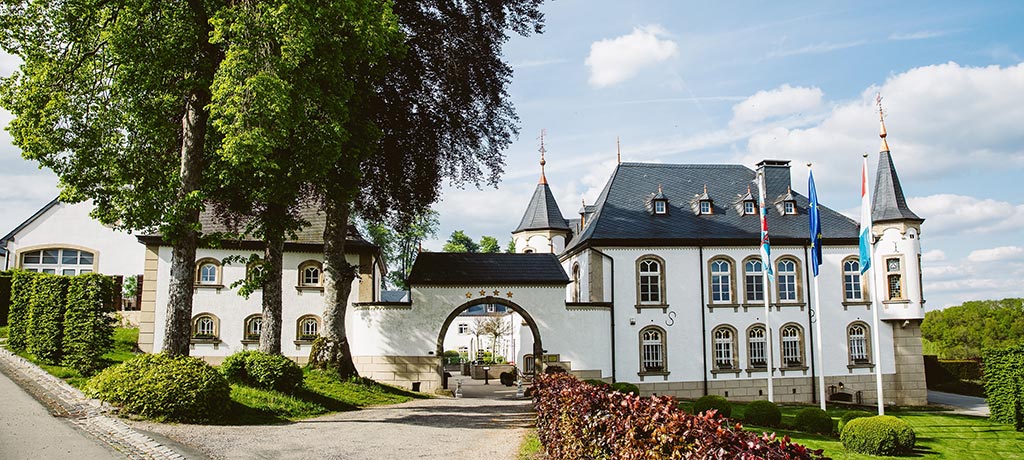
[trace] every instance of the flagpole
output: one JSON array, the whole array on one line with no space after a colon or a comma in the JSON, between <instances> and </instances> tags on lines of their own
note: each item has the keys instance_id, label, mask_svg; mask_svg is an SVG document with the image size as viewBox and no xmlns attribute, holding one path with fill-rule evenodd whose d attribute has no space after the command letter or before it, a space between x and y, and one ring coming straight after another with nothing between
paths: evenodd
<instances>
[{"instance_id":1,"label":"flagpole","mask_svg":"<svg viewBox=\"0 0 1024 460\"><path fill-rule=\"evenodd\" d=\"M868 153L863 153L862 180L862 201L860 239L860 258L862 281L863 283L863 274L867 271L869 275L869 290L871 294L872 326L872 334L873 352L875 360L874 364L878 410L878 415L884 415L884 402L882 376L882 355L880 347L880 332L878 314L878 289L871 289L876 279L875 265L872 261L874 249L874 243L871 231L872 224L871 217L871 203L867 173L868 159Z\"/></svg>"},{"instance_id":2,"label":"flagpole","mask_svg":"<svg viewBox=\"0 0 1024 460\"><path fill-rule=\"evenodd\" d=\"M761 222L761 234L762 270L763 296L765 312L766 351L767 391L768 401L774 402L773 376L774 369L773 344L773 337L770 319L770 286L771 282L769 275L771 269L770 251L767 238L767 220L765 180L763 172L758 172L757 181L759 196L759 210Z\"/></svg>"},{"instance_id":3,"label":"flagpole","mask_svg":"<svg viewBox=\"0 0 1024 460\"><path fill-rule=\"evenodd\" d=\"M814 201L809 203L813 210L812 222L810 226L812 242L812 256L814 265L813 269L814 275L814 292L815 330L817 339L816 343L818 367L818 394L821 410L826 410L825 379L823 352L823 336L821 331L822 313L819 290L819 266L821 262L820 248L821 244L820 235L821 237L820 219L817 208L817 199L813 181L813 175L811 171L811 163L808 163L809 173L809 187L808 194Z\"/></svg>"},{"instance_id":4,"label":"flagpole","mask_svg":"<svg viewBox=\"0 0 1024 460\"><path fill-rule=\"evenodd\" d=\"M878 411L878 415L885 415L883 392L882 373L882 356L879 337L881 332L879 325L877 294L877 289L872 291L872 301L873 323L872 327L874 332L872 335L875 359L875 371ZM872 281L875 277L875 269L872 265L870 269Z\"/></svg>"},{"instance_id":5,"label":"flagpole","mask_svg":"<svg viewBox=\"0 0 1024 460\"><path fill-rule=\"evenodd\" d=\"M821 410L826 410L825 379L825 373L823 361L823 348L822 344L823 340L821 329L822 316L821 312L819 290L819 277L814 275L814 307L817 313L815 317L816 321L815 328L816 335L818 339L816 343L818 357L817 357L819 372L818 378L819 382L819 386L818 390Z\"/></svg>"}]
</instances>

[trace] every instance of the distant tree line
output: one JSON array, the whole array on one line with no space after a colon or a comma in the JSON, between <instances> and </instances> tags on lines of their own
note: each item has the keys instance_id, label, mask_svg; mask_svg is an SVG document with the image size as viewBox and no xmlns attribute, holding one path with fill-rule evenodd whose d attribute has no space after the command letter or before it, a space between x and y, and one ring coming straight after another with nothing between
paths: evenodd
<instances>
[{"instance_id":1,"label":"distant tree line","mask_svg":"<svg viewBox=\"0 0 1024 460\"><path fill-rule=\"evenodd\" d=\"M956 358L961 359L981 357L984 349L991 348L1005 348L1024 343L1024 298L1008 298L1000 300L967 301L961 305L928 312L922 324L922 336L936 347L939 355L945 358Z\"/></svg>"}]
</instances>

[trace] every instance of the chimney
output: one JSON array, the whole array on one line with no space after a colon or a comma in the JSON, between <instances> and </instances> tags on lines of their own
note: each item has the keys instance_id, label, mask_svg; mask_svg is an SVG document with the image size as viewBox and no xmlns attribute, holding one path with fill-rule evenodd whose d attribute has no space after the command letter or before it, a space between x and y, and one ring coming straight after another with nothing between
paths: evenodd
<instances>
[{"instance_id":1,"label":"chimney","mask_svg":"<svg viewBox=\"0 0 1024 460\"><path fill-rule=\"evenodd\" d=\"M786 193L787 189L791 187L790 161L786 160L763 160L756 165L758 172L763 172L765 179L766 195L766 203L771 203L778 197Z\"/></svg>"}]
</instances>

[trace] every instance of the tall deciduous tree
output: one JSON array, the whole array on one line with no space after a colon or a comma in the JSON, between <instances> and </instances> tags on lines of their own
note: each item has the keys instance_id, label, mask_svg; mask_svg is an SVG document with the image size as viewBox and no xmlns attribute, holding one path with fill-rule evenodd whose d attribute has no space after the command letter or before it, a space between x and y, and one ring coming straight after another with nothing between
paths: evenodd
<instances>
[{"instance_id":1,"label":"tall deciduous tree","mask_svg":"<svg viewBox=\"0 0 1024 460\"><path fill-rule=\"evenodd\" d=\"M452 233L442 249L444 252L459 253L474 253L479 252L479 247L475 241L461 230L457 230Z\"/></svg>"},{"instance_id":2,"label":"tall deciduous tree","mask_svg":"<svg viewBox=\"0 0 1024 460\"><path fill-rule=\"evenodd\" d=\"M21 0L0 3L0 46L24 60L18 71L3 81L2 105L16 116L7 129L25 157L53 170L60 179L62 199L72 202L90 198L96 206L92 214L104 223L131 230L158 231L173 245L163 350L170 354L188 355L196 248L200 237L198 216L204 201L203 165L215 137L209 131L210 84L222 56L219 49L209 42L211 16L224 5L219 0L196 0L157 2L143 0L55 2L40 0Z\"/></svg>"},{"instance_id":3,"label":"tall deciduous tree","mask_svg":"<svg viewBox=\"0 0 1024 460\"><path fill-rule=\"evenodd\" d=\"M484 253L500 253L501 249L499 244L496 238L490 236L482 236L480 242L478 246L479 252Z\"/></svg>"},{"instance_id":4,"label":"tall deciduous tree","mask_svg":"<svg viewBox=\"0 0 1024 460\"><path fill-rule=\"evenodd\" d=\"M421 240L435 236L439 222L438 212L428 209L425 213L415 216L406 222L393 229L383 224L370 224L366 226L367 235L372 242L381 248L382 255L389 266L392 270L388 273L387 278L389 284L400 289L408 289L407 279L412 267L419 252Z\"/></svg>"},{"instance_id":5,"label":"tall deciduous tree","mask_svg":"<svg viewBox=\"0 0 1024 460\"><path fill-rule=\"evenodd\" d=\"M345 311L353 273L344 260L344 230L350 211L375 222L391 218L394 223L421 213L437 200L442 180L446 178L455 183L496 184L505 164L501 153L518 133L517 118L506 91L513 71L501 58L501 50L511 31L523 35L542 31L543 17L539 9L542 0L502 0L475 2L408 0L392 4L404 37L404 50L389 55L385 78L369 80L359 112L349 120L366 128L349 130L366 136L354 136L344 158L336 164L334 180L321 189L328 218L325 249L329 282L325 289L325 335L311 354L310 361L313 366L336 368L343 375L355 374L344 328Z\"/></svg>"},{"instance_id":6,"label":"tall deciduous tree","mask_svg":"<svg viewBox=\"0 0 1024 460\"><path fill-rule=\"evenodd\" d=\"M978 358L982 356L982 351L987 348L1004 348L1024 343L1024 299L1016 298L1008 298L1000 300L968 301L961 305L927 312L921 327L922 337L938 345L943 355L952 358Z\"/></svg>"}]
</instances>

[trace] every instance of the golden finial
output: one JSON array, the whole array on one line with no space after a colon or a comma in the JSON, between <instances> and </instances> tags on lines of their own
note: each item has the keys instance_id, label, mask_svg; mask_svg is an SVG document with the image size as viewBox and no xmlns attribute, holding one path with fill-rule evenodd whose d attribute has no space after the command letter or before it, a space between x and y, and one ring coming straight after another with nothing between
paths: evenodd
<instances>
[{"instance_id":1,"label":"golden finial","mask_svg":"<svg viewBox=\"0 0 1024 460\"><path fill-rule=\"evenodd\" d=\"M752 185L748 184L747 193L748 195L751 194L751 186Z\"/></svg>"},{"instance_id":2,"label":"golden finial","mask_svg":"<svg viewBox=\"0 0 1024 460\"><path fill-rule=\"evenodd\" d=\"M661 194L663 193L662 188L662 184L659 183L658 189L658 193Z\"/></svg>"},{"instance_id":3,"label":"golden finial","mask_svg":"<svg viewBox=\"0 0 1024 460\"><path fill-rule=\"evenodd\" d=\"M707 195L707 185L705 184L704 183L703 190L704 195Z\"/></svg>"},{"instance_id":4,"label":"golden finial","mask_svg":"<svg viewBox=\"0 0 1024 460\"><path fill-rule=\"evenodd\" d=\"M541 155L540 163L541 169L541 176L539 182L539 184L547 185L547 182L545 172L545 164L546 166L545 154L546 150L544 144L544 137L546 134L546 129L542 129L540 137L540 147L539 151Z\"/></svg>"},{"instance_id":5,"label":"golden finial","mask_svg":"<svg viewBox=\"0 0 1024 460\"><path fill-rule=\"evenodd\" d=\"M880 151L885 152L891 151L890 150L886 140L887 134L886 129L884 123L884 114L882 106L882 99L880 93L876 93L876 103L878 107L880 122L880 134L881 142Z\"/></svg>"},{"instance_id":6,"label":"golden finial","mask_svg":"<svg viewBox=\"0 0 1024 460\"><path fill-rule=\"evenodd\" d=\"M618 136L617 136L616 140L617 148L617 163L621 165L621 149L620 140Z\"/></svg>"}]
</instances>

